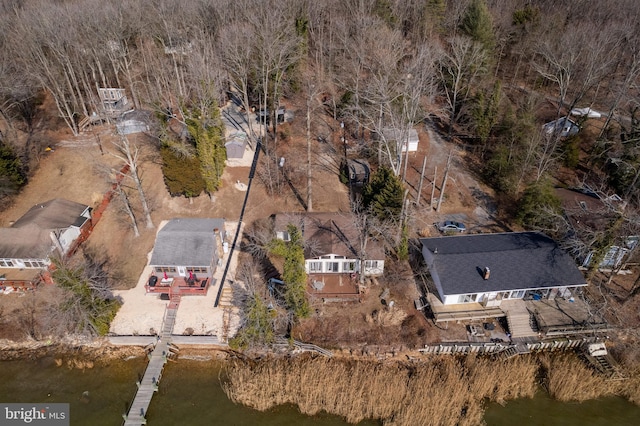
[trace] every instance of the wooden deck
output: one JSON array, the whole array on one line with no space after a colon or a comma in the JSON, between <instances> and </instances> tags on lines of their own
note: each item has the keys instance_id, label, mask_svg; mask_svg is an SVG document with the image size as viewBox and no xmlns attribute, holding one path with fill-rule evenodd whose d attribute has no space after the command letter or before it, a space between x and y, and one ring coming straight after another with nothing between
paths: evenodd
<instances>
[{"instance_id":1,"label":"wooden deck","mask_svg":"<svg viewBox=\"0 0 640 426\"><path fill-rule=\"evenodd\" d=\"M540 330L548 336L572 334L579 333L597 331L607 331L609 327L604 318L596 313L592 312L584 302L578 298L571 300L557 298L553 300L544 299L537 301L527 301L526 303L529 310L534 314Z\"/></svg>"},{"instance_id":2,"label":"wooden deck","mask_svg":"<svg viewBox=\"0 0 640 426\"><path fill-rule=\"evenodd\" d=\"M337 274L326 273L328 274L308 274L308 284L307 289L310 295L317 298L321 298L325 301L347 301L351 300L355 301L359 300L362 296L359 285L358 278L354 278L351 274L335 273ZM321 285L317 283L322 283Z\"/></svg>"},{"instance_id":3,"label":"wooden deck","mask_svg":"<svg viewBox=\"0 0 640 426\"><path fill-rule=\"evenodd\" d=\"M499 307L487 308L478 303L467 303L461 304L443 305L441 301L434 294L430 293L426 297L436 322L459 321L481 320L489 318L505 317L505 314Z\"/></svg>"},{"instance_id":4,"label":"wooden deck","mask_svg":"<svg viewBox=\"0 0 640 426\"><path fill-rule=\"evenodd\" d=\"M181 296L192 295L197 295L206 296L208 290L211 286L212 278L204 278L200 280L192 285L189 285L184 277L177 276L172 278L170 282L165 284L162 282L165 280L159 280L155 286L150 286L146 283L145 288L147 293L164 294L168 294L170 295L177 294Z\"/></svg>"}]
</instances>

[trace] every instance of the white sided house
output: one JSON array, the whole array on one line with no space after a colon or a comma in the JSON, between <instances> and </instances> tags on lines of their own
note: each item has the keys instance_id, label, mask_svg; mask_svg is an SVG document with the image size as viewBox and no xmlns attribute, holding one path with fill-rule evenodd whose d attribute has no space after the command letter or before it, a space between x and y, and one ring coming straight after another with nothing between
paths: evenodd
<instances>
[{"instance_id":1,"label":"white sided house","mask_svg":"<svg viewBox=\"0 0 640 426\"><path fill-rule=\"evenodd\" d=\"M158 232L149 265L153 268L154 273L161 277L174 278L184 278L195 275L200 278L211 278L216 268L219 258L218 245L222 244L224 229L224 220L207 218L181 218L168 221Z\"/></svg>"},{"instance_id":2,"label":"white sided house","mask_svg":"<svg viewBox=\"0 0 640 426\"><path fill-rule=\"evenodd\" d=\"M514 299L553 299L557 297L570 297L573 290L587 285L585 279L570 256L565 252L548 236L537 232L515 232L511 233L483 234L420 239L424 259L443 305L478 303L485 307L499 307L503 300Z\"/></svg>"},{"instance_id":3,"label":"white sided house","mask_svg":"<svg viewBox=\"0 0 640 426\"><path fill-rule=\"evenodd\" d=\"M362 242L353 217L350 213L284 213L275 216L274 223L276 237L285 241L291 240L286 228L290 224L295 225L301 232L305 246L305 269L307 274L349 274L358 275L362 272L366 276L378 276L383 274L384 270L385 254L381 243L371 239L367 242L365 252L362 256Z\"/></svg>"},{"instance_id":4,"label":"white sided house","mask_svg":"<svg viewBox=\"0 0 640 426\"><path fill-rule=\"evenodd\" d=\"M44 268L50 264L50 257L54 255L63 256L68 254L74 244L83 233L89 233L91 226L91 207L68 200L57 198L34 206L21 217L9 228L0 228L0 268Z\"/></svg>"}]
</instances>

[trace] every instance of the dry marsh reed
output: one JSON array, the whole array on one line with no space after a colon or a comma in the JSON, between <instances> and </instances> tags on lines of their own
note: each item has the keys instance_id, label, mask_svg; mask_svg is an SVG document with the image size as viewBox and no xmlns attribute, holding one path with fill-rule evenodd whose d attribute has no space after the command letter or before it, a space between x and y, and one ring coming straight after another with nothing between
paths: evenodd
<instances>
[{"instance_id":1,"label":"dry marsh reed","mask_svg":"<svg viewBox=\"0 0 640 426\"><path fill-rule=\"evenodd\" d=\"M459 358L445 356L418 363L389 363L304 357L289 359L270 358L259 361L238 360L230 361L225 369L224 389L231 400L262 411L286 403L296 404L302 413L310 415L323 411L344 417L348 422L356 423L364 419L380 419L389 425L476 425L482 423L484 399L500 402L512 398L533 396L536 386L537 363L533 358L524 356L503 362L473 357Z\"/></svg>"},{"instance_id":2,"label":"dry marsh reed","mask_svg":"<svg viewBox=\"0 0 640 426\"><path fill-rule=\"evenodd\" d=\"M545 371L545 383L550 396L560 401L582 401L621 394L622 388L626 386L625 382L621 381L608 380L603 376L590 368L573 353L567 353L559 355L544 354L540 359L541 364Z\"/></svg>"}]
</instances>

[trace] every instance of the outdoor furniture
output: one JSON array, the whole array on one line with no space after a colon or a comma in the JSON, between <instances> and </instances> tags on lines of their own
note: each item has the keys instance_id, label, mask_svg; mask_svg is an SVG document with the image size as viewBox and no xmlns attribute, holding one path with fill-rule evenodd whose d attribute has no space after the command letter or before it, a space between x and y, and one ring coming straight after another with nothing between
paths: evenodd
<instances>
[{"instance_id":1,"label":"outdoor furniture","mask_svg":"<svg viewBox=\"0 0 640 426\"><path fill-rule=\"evenodd\" d=\"M153 275L149 278L148 283L150 287L152 287L156 286L158 279L158 277L154 275Z\"/></svg>"}]
</instances>

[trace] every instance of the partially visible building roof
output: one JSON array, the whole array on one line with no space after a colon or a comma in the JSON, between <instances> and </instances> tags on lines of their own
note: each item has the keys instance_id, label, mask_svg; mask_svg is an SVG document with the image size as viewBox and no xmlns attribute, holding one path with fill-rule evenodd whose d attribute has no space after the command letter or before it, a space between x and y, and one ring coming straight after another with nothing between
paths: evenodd
<instances>
[{"instance_id":1,"label":"partially visible building roof","mask_svg":"<svg viewBox=\"0 0 640 426\"><path fill-rule=\"evenodd\" d=\"M50 230L67 228L71 226L78 226L78 221L81 216L90 206L59 198L56 198L41 204L38 204L33 207L12 225L12 228L22 228L32 224L44 230ZM86 220L82 218L80 225Z\"/></svg>"},{"instance_id":2,"label":"partially visible building roof","mask_svg":"<svg viewBox=\"0 0 640 426\"><path fill-rule=\"evenodd\" d=\"M51 231L43 229L34 224L29 224L19 228L0 228L0 258L13 259L46 259L51 253L54 250L55 246L51 237Z\"/></svg>"},{"instance_id":3,"label":"partially visible building roof","mask_svg":"<svg viewBox=\"0 0 640 426\"><path fill-rule=\"evenodd\" d=\"M586 286L586 281L570 256L565 252L550 238L543 234L535 232L515 232L513 233L484 234L420 239L423 247L423 254L430 272L436 284L440 284L445 295L463 294L558 287L563 286ZM490 275L488 279L483 278L485 268L490 268Z\"/></svg>"},{"instance_id":4,"label":"partially visible building roof","mask_svg":"<svg viewBox=\"0 0 640 426\"><path fill-rule=\"evenodd\" d=\"M606 202L593 191L586 189L576 189L556 188L555 193L560 198L563 210L569 220L572 227L579 232L583 230L590 232L604 229L608 226L612 219L618 216L616 210L623 207L622 202L616 200L617 196L607 198Z\"/></svg>"},{"instance_id":5,"label":"partially visible building roof","mask_svg":"<svg viewBox=\"0 0 640 426\"><path fill-rule=\"evenodd\" d=\"M132 110L126 112L121 115L116 122L116 129L119 135L125 135L144 132L148 132L150 128L150 124L152 121L152 115L150 111L136 110Z\"/></svg>"},{"instance_id":6,"label":"partially visible building roof","mask_svg":"<svg viewBox=\"0 0 640 426\"><path fill-rule=\"evenodd\" d=\"M360 245L359 232L355 225L354 216L349 213L282 213L275 216L275 231L285 231L288 224L293 224L301 230L304 240L313 242L305 248L305 258L307 259L329 254L341 255L347 258L360 258ZM367 245L366 258L378 260L385 259L384 250L382 244L376 240L370 239Z\"/></svg>"},{"instance_id":7,"label":"partially visible building roof","mask_svg":"<svg viewBox=\"0 0 640 426\"><path fill-rule=\"evenodd\" d=\"M408 129L407 131L403 131L399 129L391 128L385 128L382 132L386 140L391 141L399 141L397 142L406 141L409 143L415 143L419 142L419 137L416 129L412 128Z\"/></svg>"},{"instance_id":8,"label":"partially visible building roof","mask_svg":"<svg viewBox=\"0 0 640 426\"><path fill-rule=\"evenodd\" d=\"M543 129L545 133L549 136L553 135L556 131L558 136L563 138L571 136L576 134L580 131L580 127L573 121L567 117L563 117L556 120L544 124Z\"/></svg>"},{"instance_id":9,"label":"partially visible building roof","mask_svg":"<svg viewBox=\"0 0 640 426\"><path fill-rule=\"evenodd\" d=\"M151 265L166 266L210 266L216 250L216 235L214 230L222 231L224 227L224 219L198 218L181 218L171 220L158 232L150 263Z\"/></svg>"}]
</instances>

